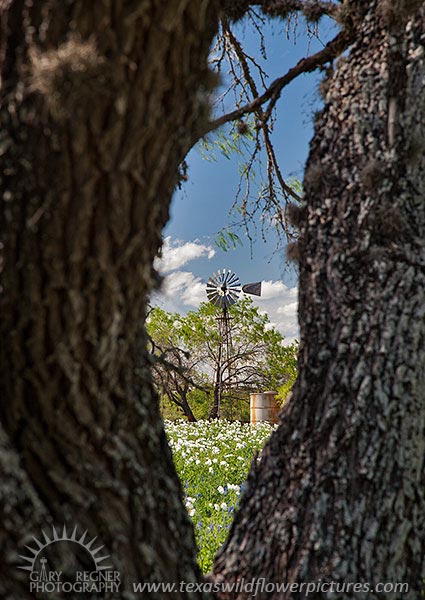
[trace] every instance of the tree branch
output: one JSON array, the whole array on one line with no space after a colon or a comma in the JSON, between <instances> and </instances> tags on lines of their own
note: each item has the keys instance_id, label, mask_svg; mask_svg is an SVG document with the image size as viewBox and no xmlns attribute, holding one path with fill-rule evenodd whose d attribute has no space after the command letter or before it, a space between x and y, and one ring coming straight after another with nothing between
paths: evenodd
<instances>
[{"instance_id":1,"label":"tree branch","mask_svg":"<svg viewBox=\"0 0 425 600\"><path fill-rule=\"evenodd\" d=\"M273 108L281 94L282 90L299 75L316 70L319 67L331 61L344 51L354 38L345 31L342 31L320 51L313 55L302 59L283 76L275 80L263 94L257 97L252 101L237 109L219 117L209 123L200 136L204 136L208 133L218 128L226 123L240 119L245 115L254 112L265 103L270 100L270 103L265 114L265 118L268 119Z\"/></svg>"},{"instance_id":2,"label":"tree branch","mask_svg":"<svg viewBox=\"0 0 425 600\"><path fill-rule=\"evenodd\" d=\"M272 16L278 16L285 19L289 13L297 12L301 12L308 21L317 21L323 16L328 16L335 19L339 6L331 1L311 0L260 0L256 2L251 2L251 5L255 5L260 6L265 14Z\"/></svg>"},{"instance_id":3,"label":"tree branch","mask_svg":"<svg viewBox=\"0 0 425 600\"><path fill-rule=\"evenodd\" d=\"M254 111L257 117L257 121L261 130L262 130L269 163L268 174L269 172L269 184L271 193L274 187L273 182L273 176L271 172L273 167L283 192L299 201L301 200L300 196L285 182L279 167L270 138L268 118L262 110L262 106L258 106ZM254 98L258 98L258 90L254 79L251 74L248 63L248 57L239 42L235 37L228 24L227 20L223 20L223 29L230 41L242 68L243 74ZM273 192L269 196L274 197Z\"/></svg>"}]
</instances>

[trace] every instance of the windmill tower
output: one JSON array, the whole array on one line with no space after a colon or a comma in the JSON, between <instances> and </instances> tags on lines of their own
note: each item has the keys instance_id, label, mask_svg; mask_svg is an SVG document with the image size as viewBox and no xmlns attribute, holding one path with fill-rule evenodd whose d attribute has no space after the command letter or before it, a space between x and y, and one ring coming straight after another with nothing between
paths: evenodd
<instances>
[{"instance_id":1,"label":"windmill tower","mask_svg":"<svg viewBox=\"0 0 425 600\"><path fill-rule=\"evenodd\" d=\"M251 283L242 286L238 276L230 270L224 269L212 274L209 279L206 288L207 297L212 304L222 309L221 314L217 317L219 336L219 345L214 380L214 401L213 408L210 415L211 418L218 418L220 414L220 409L223 392L226 386L229 390L231 386L231 363L232 351L231 318L228 311L229 307L237 301L242 290L246 294L261 296L261 282Z\"/></svg>"}]
</instances>

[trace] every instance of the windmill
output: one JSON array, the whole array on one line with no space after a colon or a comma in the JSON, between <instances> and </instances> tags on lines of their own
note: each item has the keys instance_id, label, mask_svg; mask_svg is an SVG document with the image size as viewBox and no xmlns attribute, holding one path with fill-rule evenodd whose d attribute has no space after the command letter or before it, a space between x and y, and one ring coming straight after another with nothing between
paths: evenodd
<instances>
[{"instance_id":1,"label":"windmill","mask_svg":"<svg viewBox=\"0 0 425 600\"><path fill-rule=\"evenodd\" d=\"M227 369L227 387L230 388L231 370L232 341L231 334L231 318L227 309L237 301L242 291L247 294L261 296L261 282L249 283L241 286L241 284L238 276L230 270L224 269L212 274L209 279L206 288L207 297L212 304L222 309L221 315L217 317L219 334L219 344L216 368L214 382L214 404L211 413L211 418L218 418L224 386L223 375Z\"/></svg>"}]
</instances>

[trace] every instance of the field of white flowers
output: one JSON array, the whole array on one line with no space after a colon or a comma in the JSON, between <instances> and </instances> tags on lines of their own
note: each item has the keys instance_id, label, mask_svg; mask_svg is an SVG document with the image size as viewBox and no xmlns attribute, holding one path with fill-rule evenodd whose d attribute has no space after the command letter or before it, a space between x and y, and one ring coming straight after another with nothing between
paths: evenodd
<instances>
[{"instance_id":1,"label":"field of white flowers","mask_svg":"<svg viewBox=\"0 0 425 600\"><path fill-rule=\"evenodd\" d=\"M216 421L200 421L194 424L183 421L166 421L166 432L173 452L175 464L184 489L186 507L193 522L199 551L198 558L199 563L204 572L208 572L211 568L215 554L225 539L250 465L256 451L261 450L267 438L273 430L273 426L267 423L252 425L218 420Z\"/></svg>"}]
</instances>

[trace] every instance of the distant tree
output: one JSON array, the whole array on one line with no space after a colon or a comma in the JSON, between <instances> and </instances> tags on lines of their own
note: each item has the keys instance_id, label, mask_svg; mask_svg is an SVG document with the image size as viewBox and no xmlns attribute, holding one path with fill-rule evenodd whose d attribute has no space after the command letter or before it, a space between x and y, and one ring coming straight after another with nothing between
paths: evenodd
<instances>
[{"instance_id":1,"label":"distant tree","mask_svg":"<svg viewBox=\"0 0 425 600\"><path fill-rule=\"evenodd\" d=\"M149 339L149 347L151 354L151 365L154 382L158 390L160 397L165 397L182 411L189 421L193 422L197 420L189 403L189 396L191 391L196 388L208 393L207 389L199 382L199 375L197 368L198 358L192 356L190 352L182 348L184 341L180 333L181 325L177 314L169 313L157 307L150 311L147 321L147 328Z\"/></svg>"},{"instance_id":2,"label":"distant tree","mask_svg":"<svg viewBox=\"0 0 425 600\"><path fill-rule=\"evenodd\" d=\"M211 400L210 417L217 417L214 400L218 383L217 377L221 340L217 320L221 315L221 311L209 303L202 303L198 310L186 314L168 313L159 308L154 308L149 315L147 326L153 345L153 367L154 379L159 390L180 407L189 420L193 420L196 407L190 407L188 400L191 388L209 389ZM284 346L284 337L270 324L267 314L261 314L250 298L246 296L229 308L231 335L230 356L224 355L220 376L227 403L226 416L234 416L234 401L242 397L246 401L249 392L267 389L277 389L294 381L294 367L296 363L297 345Z\"/></svg>"}]
</instances>

